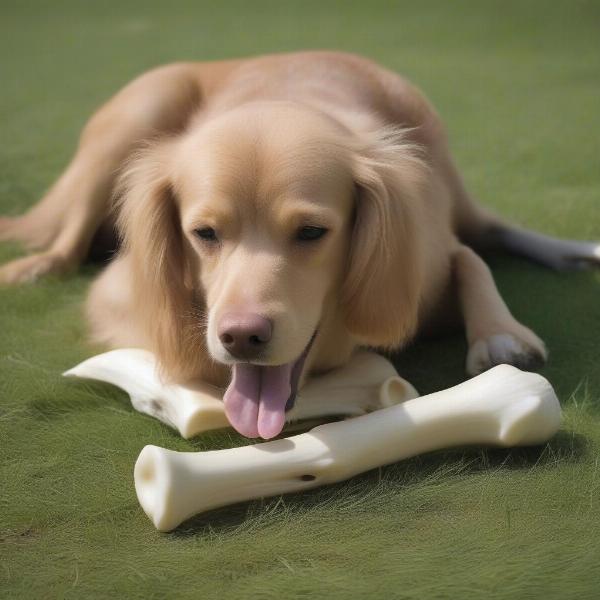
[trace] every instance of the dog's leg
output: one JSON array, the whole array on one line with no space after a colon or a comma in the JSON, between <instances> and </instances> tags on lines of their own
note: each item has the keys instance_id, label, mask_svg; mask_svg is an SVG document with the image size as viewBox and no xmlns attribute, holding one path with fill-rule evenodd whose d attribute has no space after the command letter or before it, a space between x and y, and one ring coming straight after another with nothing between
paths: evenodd
<instances>
[{"instance_id":1,"label":"dog's leg","mask_svg":"<svg viewBox=\"0 0 600 600\"><path fill-rule=\"evenodd\" d=\"M40 253L13 261L0 268L0 283L19 283L34 280L47 273L62 273L77 267L86 257L94 234L110 213L112 190L121 165L142 141L152 136L175 131L183 127L198 104L200 95L198 72L193 64L176 64L154 70L133 81L115 96L92 117L83 131L77 152L69 166L42 200L23 216L14 218L0 218L0 239L21 241L31 248L42 249Z\"/></svg>"},{"instance_id":2,"label":"dog's leg","mask_svg":"<svg viewBox=\"0 0 600 600\"><path fill-rule=\"evenodd\" d=\"M466 246L459 246L453 257L453 267L459 301L465 323L467 339L469 346L466 369L470 375L476 375L498 364L508 363L526 370L533 370L544 364L547 354L543 342L529 329L517 321L512 315L497 290L491 272L484 262L476 253Z\"/></svg>"}]
</instances>

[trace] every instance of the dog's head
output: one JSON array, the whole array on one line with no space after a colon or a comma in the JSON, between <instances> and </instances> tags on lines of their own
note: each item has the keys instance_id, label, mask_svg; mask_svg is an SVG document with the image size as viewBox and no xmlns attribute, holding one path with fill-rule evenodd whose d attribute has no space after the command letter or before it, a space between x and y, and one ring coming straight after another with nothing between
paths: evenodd
<instances>
[{"instance_id":1,"label":"dog's head","mask_svg":"<svg viewBox=\"0 0 600 600\"><path fill-rule=\"evenodd\" d=\"M286 408L292 403L306 359L312 366L324 342L335 352L335 334L375 347L395 347L414 333L417 317L420 277L418 243L419 187L423 169L414 149L398 131L386 129L358 136L323 114L289 103L256 103L202 121L180 136L153 144L133 161L123 178L120 226L134 268L134 288L141 318L167 375L186 380L207 370L207 358L232 368L232 380L225 395L226 411L233 426L248 436L274 437L282 430Z\"/></svg>"}]
</instances>

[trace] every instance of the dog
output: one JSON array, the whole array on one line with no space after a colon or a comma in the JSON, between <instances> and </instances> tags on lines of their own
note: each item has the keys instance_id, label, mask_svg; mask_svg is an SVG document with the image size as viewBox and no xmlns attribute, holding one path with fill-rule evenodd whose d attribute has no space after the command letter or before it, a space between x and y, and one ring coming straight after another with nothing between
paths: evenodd
<instances>
[{"instance_id":1,"label":"dog","mask_svg":"<svg viewBox=\"0 0 600 600\"><path fill-rule=\"evenodd\" d=\"M121 251L92 285L85 308L94 339L112 347L142 346L157 354L165 379L180 382L200 381L224 388L225 411L232 425L245 436L271 438L281 433L285 417L306 377L344 365L358 346L397 351L420 331L436 329L457 306L463 319L469 348L465 368L471 376L502 362L533 370L543 364L548 353L539 337L510 314L477 250L492 245L559 269L600 263L600 245L558 240L507 224L471 199L451 158L442 122L422 92L401 77L364 57L327 51L270 55L238 60L173 64L155 69L134 80L95 113L84 129L73 160L42 200L23 216L0 219L0 239L20 241L39 252L0 267L0 283L19 283L75 269L101 240L118 230Z\"/></svg>"}]
</instances>

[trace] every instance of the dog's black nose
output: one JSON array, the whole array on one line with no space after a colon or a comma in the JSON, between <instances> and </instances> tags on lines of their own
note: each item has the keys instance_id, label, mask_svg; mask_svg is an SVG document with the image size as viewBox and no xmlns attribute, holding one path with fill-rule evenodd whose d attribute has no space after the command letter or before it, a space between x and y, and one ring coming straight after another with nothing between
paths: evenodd
<instances>
[{"instance_id":1,"label":"dog's black nose","mask_svg":"<svg viewBox=\"0 0 600 600\"><path fill-rule=\"evenodd\" d=\"M272 337L272 325L271 321L257 314L251 313L226 313L220 320L218 327L218 335L221 342L230 354L236 358L249 360L258 357Z\"/></svg>"}]
</instances>

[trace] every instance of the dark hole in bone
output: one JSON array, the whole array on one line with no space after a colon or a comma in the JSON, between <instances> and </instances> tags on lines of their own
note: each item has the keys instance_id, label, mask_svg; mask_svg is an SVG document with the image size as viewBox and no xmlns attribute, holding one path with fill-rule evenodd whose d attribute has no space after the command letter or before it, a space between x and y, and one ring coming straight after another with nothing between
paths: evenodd
<instances>
[{"instance_id":1,"label":"dark hole in bone","mask_svg":"<svg viewBox=\"0 0 600 600\"><path fill-rule=\"evenodd\" d=\"M163 414L164 412L162 404L159 401L155 400L151 400L151 407L153 411L157 414Z\"/></svg>"},{"instance_id":2,"label":"dark hole in bone","mask_svg":"<svg viewBox=\"0 0 600 600\"><path fill-rule=\"evenodd\" d=\"M300 476L300 478L303 481L312 481L316 479L316 476L308 474L307 474Z\"/></svg>"}]
</instances>

